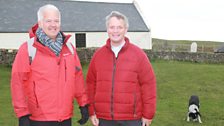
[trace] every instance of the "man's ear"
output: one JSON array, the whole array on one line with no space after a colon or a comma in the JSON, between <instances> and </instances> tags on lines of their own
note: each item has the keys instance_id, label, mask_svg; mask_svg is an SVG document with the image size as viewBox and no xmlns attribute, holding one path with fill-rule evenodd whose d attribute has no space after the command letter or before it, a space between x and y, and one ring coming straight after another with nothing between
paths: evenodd
<instances>
[{"instance_id":1,"label":"man's ear","mask_svg":"<svg viewBox=\"0 0 224 126\"><path fill-rule=\"evenodd\" d=\"M127 34L128 30L128 28L126 28L125 34Z\"/></svg>"}]
</instances>

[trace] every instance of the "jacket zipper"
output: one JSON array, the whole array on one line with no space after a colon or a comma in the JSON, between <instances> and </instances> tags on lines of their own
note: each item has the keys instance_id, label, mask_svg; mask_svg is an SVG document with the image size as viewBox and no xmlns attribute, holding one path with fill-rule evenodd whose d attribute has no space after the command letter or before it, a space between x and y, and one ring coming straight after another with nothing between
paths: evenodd
<instances>
[{"instance_id":1,"label":"jacket zipper","mask_svg":"<svg viewBox=\"0 0 224 126\"><path fill-rule=\"evenodd\" d=\"M36 93L36 85L34 80L33 82L34 86L33 87L34 95L36 102L37 106L36 104L37 108L39 108L39 104Z\"/></svg>"},{"instance_id":2,"label":"jacket zipper","mask_svg":"<svg viewBox=\"0 0 224 126\"><path fill-rule=\"evenodd\" d=\"M114 80L116 68L116 60L112 60L114 61L113 68L112 81L112 88L111 101L111 115L113 121L114 118L114 110L113 106L114 102Z\"/></svg>"},{"instance_id":3,"label":"jacket zipper","mask_svg":"<svg viewBox=\"0 0 224 126\"><path fill-rule=\"evenodd\" d=\"M66 60L64 60L65 64L65 83L67 80L67 67Z\"/></svg>"}]
</instances>

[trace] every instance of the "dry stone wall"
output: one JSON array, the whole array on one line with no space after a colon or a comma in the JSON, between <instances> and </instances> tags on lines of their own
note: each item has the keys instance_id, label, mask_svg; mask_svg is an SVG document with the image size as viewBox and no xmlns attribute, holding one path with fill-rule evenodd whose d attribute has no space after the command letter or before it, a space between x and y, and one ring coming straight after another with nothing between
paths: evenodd
<instances>
[{"instance_id":1,"label":"dry stone wall","mask_svg":"<svg viewBox=\"0 0 224 126\"><path fill-rule=\"evenodd\" d=\"M182 52L157 52L149 50L144 50L150 60L162 59L163 60L169 60L186 61L203 63L213 63L224 64L224 53L200 53ZM0 64L11 65L12 65L14 59L17 52L17 50L0 49ZM78 48L77 50L78 56L79 54L80 61L85 63L90 61L93 55L97 48Z\"/></svg>"}]
</instances>

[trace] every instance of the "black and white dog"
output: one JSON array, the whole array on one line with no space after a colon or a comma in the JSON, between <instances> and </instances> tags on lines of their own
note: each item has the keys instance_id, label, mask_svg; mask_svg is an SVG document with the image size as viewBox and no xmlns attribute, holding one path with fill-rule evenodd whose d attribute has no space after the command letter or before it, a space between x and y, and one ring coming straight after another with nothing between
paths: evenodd
<instances>
[{"instance_id":1,"label":"black and white dog","mask_svg":"<svg viewBox=\"0 0 224 126\"><path fill-rule=\"evenodd\" d=\"M190 120L197 121L200 123L202 123L201 119L201 115L199 111L200 104L199 99L199 97L195 95L192 95L189 100L189 103L187 116L187 120L189 123Z\"/></svg>"}]
</instances>

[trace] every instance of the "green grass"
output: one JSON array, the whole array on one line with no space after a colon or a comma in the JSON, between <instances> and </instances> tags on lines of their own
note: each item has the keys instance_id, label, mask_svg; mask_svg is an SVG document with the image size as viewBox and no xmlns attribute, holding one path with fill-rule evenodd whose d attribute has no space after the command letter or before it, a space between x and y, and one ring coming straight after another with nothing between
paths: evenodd
<instances>
[{"instance_id":1,"label":"green grass","mask_svg":"<svg viewBox=\"0 0 224 126\"><path fill-rule=\"evenodd\" d=\"M202 126L222 126L224 123L224 102L223 98L224 94L223 88L224 90L224 65L216 64L206 64L185 62L171 61L158 61L156 60L152 62L157 79L157 93L158 97L157 102L157 111L155 117L151 126L196 126L201 124L190 122L186 122L186 118L187 108L188 102L190 95L194 94L198 95L200 99L201 105L200 111L202 115ZM11 103L10 88L10 74L11 68L7 67L0 66L0 93L1 91L0 100L0 126L17 126L17 120L13 111ZM75 105L75 115L76 115L73 119L73 126L79 125L75 122L80 118L79 110L77 105ZM83 65L83 70L85 74L87 70L88 66L87 64ZM89 123L84 126L91 126L91 124Z\"/></svg>"},{"instance_id":2,"label":"green grass","mask_svg":"<svg viewBox=\"0 0 224 126\"><path fill-rule=\"evenodd\" d=\"M223 100L224 92L223 93L224 85L223 86L224 79L223 75L224 69L224 65L206 64L198 64L185 62L169 61L165 61L167 62L162 61L156 62L156 60L153 64L157 78L158 100L156 117L153 123L156 126L162 125L163 126L185 126L198 125L194 123L189 123L185 122L188 102L190 95L195 94L199 96L201 102L201 106L200 110L202 115L203 126L222 126L224 123L224 108L223 110L224 102Z\"/></svg>"},{"instance_id":3,"label":"green grass","mask_svg":"<svg viewBox=\"0 0 224 126\"><path fill-rule=\"evenodd\" d=\"M3 126L18 126L14 124L18 123L17 122L15 115L14 117L14 112L12 108L11 102L10 85L11 68L9 67L0 65L0 125Z\"/></svg>"}]
</instances>

